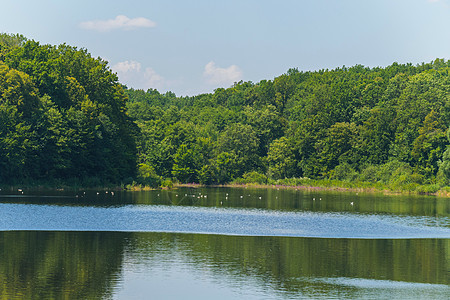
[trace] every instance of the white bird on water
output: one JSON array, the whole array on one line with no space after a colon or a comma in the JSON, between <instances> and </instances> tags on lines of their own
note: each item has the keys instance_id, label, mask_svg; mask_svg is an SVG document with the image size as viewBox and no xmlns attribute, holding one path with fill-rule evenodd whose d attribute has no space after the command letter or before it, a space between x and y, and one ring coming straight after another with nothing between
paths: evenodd
<instances>
[{"instance_id":1,"label":"white bird on water","mask_svg":"<svg viewBox=\"0 0 450 300\"><path fill-rule=\"evenodd\" d=\"M353 206L354 204L354 202L352 202L349 204Z\"/></svg>"}]
</instances>

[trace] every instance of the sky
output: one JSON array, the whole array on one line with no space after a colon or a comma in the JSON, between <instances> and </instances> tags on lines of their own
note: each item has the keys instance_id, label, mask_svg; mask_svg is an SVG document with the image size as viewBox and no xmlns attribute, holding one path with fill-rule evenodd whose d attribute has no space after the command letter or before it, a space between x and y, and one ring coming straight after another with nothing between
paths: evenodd
<instances>
[{"instance_id":1,"label":"sky","mask_svg":"<svg viewBox=\"0 0 450 300\"><path fill-rule=\"evenodd\" d=\"M156 89L162 93L170 91L179 96L190 96L211 92L220 87L226 88L241 80L257 83L261 80L270 80L296 67L299 71L311 71L353 66L358 64L370 67L385 67L395 62L418 64L439 58L450 59L450 0L216 0L144 0L80 0L74 1L52 0L0 0L0 33L18 33L44 44L58 45L64 43L80 48L84 48L95 57L100 57L108 61L110 67L118 76L121 83L136 89Z\"/></svg>"}]
</instances>

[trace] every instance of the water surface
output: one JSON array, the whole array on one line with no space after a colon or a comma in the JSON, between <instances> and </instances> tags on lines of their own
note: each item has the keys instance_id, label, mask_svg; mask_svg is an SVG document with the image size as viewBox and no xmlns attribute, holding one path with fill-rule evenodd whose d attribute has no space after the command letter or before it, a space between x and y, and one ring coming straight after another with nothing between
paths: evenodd
<instances>
[{"instance_id":1,"label":"water surface","mask_svg":"<svg viewBox=\"0 0 450 300\"><path fill-rule=\"evenodd\" d=\"M411 216L371 215L362 215L354 213L293 212L284 212L256 209L214 208L153 205L128 205L117 207L92 207L86 206L80 207L30 204L0 204L0 230L42 230L65 231L131 231L154 232L176 232L233 235L273 236L319 237L326 238L450 238L449 222L444 218L435 223L433 218Z\"/></svg>"},{"instance_id":2,"label":"water surface","mask_svg":"<svg viewBox=\"0 0 450 300\"><path fill-rule=\"evenodd\" d=\"M414 197L346 194L276 190L227 189L182 189L175 191L160 191L129 193L91 191L47 193L29 192L0 193L0 279L3 284L0 288L0 295L9 299L38 298L121 299L163 298L168 299L296 299L300 298L349 299L447 299L450 292L450 229L448 200L432 197Z\"/></svg>"}]
</instances>

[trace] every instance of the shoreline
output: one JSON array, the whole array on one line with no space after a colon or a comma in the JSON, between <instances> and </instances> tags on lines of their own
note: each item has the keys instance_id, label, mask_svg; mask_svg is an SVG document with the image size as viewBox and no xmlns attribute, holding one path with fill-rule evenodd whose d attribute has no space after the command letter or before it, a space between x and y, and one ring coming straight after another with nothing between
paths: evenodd
<instances>
[{"instance_id":1,"label":"shoreline","mask_svg":"<svg viewBox=\"0 0 450 300\"><path fill-rule=\"evenodd\" d=\"M448 198L450 197L450 192L441 190L431 193L420 193L412 191L400 191L385 189L380 189L373 187L350 187L328 186L318 186L296 185L274 184L267 184L249 183L243 184L237 183L218 185L204 185L196 183L189 183L183 184L179 183L174 185L173 188L201 188L216 187L239 188L271 189L287 189L291 190L314 191L332 191L342 193L358 193L377 194L377 193L385 195L404 195L427 196L443 197Z\"/></svg>"},{"instance_id":2,"label":"shoreline","mask_svg":"<svg viewBox=\"0 0 450 300\"><path fill-rule=\"evenodd\" d=\"M0 191L13 191L24 190L47 191L73 191L84 190L139 191L164 190L168 190L180 188L215 188L219 187L234 188L276 189L284 189L308 191L332 191L342 193L361 193L391 195L407 195L430 196L450 198L450 187L445 187L433 192L420 192L416 190L398 190L392 189L386 186L378 187L371 186L363 187L345 186L345 182L334 182L336 183L318 180L314 180L313 184L309 185L303 184L292 184L274 183L270 184L252 183L231 183L219 185L205 185L197 183L175 183L170 187L164 187L154 188L142 185L107 185L95 187L90 186L88 187L76 185L54 185L54 186L42 184L28 184L0 185Z\"/></svg>"}]
</instances>

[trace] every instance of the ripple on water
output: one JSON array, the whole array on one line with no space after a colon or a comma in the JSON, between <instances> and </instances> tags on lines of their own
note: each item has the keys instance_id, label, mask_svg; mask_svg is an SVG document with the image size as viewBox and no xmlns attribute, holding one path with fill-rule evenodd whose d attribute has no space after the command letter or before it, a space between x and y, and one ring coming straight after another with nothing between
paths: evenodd
<instances>
[{"instance_id":1,"label":"ripple on water","mask_svg":"<svg viewBox=\"0 0 450 300\"><path fill-rule=\"evenodd\" d=\"M407 282L387 280L360 278L337 277L335 278L322 278L299 278L299 280L311 283L321 284L327 286L335 291L340 291L337 295L337 299L357 298L358 299L444 299L448 298L450 291L449 285L423 283ZM315 298L322 298L320 289L311 290L309 296L315 296ZM329 289L325 294L329 299Z\"/></svg>"},{"instance_id":2,"label":"ripple on water","mask_svg":"<svg viewBox=\"0 0 450 300\"><path fill-rule=\"evenodd\" d=\"M272 211L259 209L250 209L166 206L162 205L131 205L116 207L81 207L26 204L0 204L0 230L105 231L175 232L188 233L199 233L233 235L274 236L314 237L329 238L450 238L450 229L441 223L448 225L448 219L438 224L430 221L424 223L424 217L385 215L364 215L352 213L289 212Z\"/></svg>"}]
</instances>

